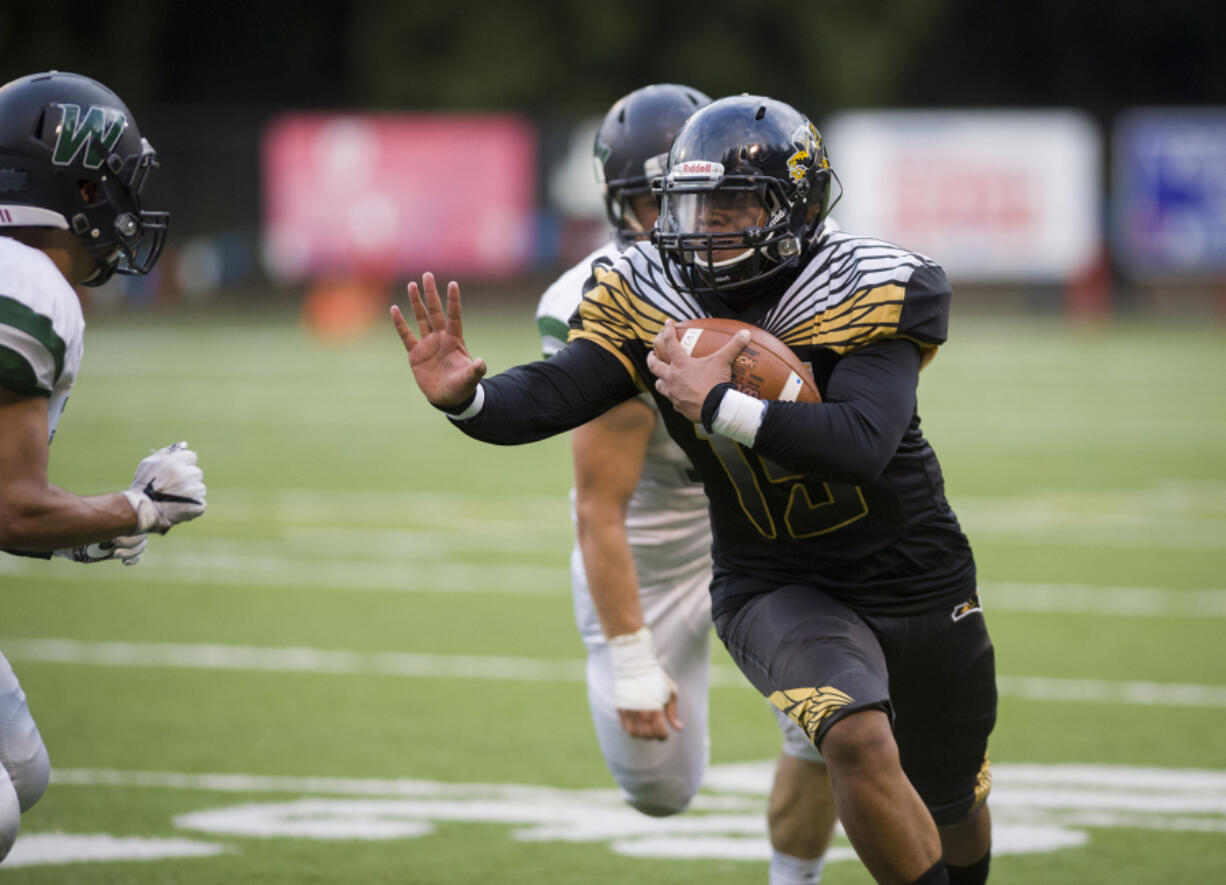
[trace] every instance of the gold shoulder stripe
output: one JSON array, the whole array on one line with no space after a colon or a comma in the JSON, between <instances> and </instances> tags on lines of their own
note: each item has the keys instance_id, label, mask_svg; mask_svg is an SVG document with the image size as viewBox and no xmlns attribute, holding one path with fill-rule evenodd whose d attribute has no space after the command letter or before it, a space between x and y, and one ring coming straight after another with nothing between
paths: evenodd
<instances>
[{"instance_id":1,"label":"gold shoulder stripe","mask_svg":"<svg viewBox=\"0 0 1226 885\"><path fill-rule=\"evenodd\" d=\"M787 345L798 347L810 345L814 342L820 318L815 317L790 328L777 337Z\"/></svg>"},{"instance_id":2,"label":"gold shoulder stripe","mask_svg":"<svg viewBox=\"0 0 1226 885\"><path fill-rule=\"evenodd\" d=\"M816 742L816 738L822 724L829 716L851 703L855 700L844 692L832 686L824 686L819 689L810 687L776 691L769 696L768 700L801 727L812 741Z\"/></svg>"},{"instance_id":3,"label":"gold shoulder stripe","mask_svg":"<svg viewBox=\"0 0 1226 885\"><path fill-rule=\"evenodd\" d=\"M568 340L586 339L601 346L616 356L632 377L640 390L647 391L648 387L634 363L621 348L629 342L638 341L649 347L667 319L665 314L634 292L620 274L610 268L598 266L593 269L597 285L588 291L579 305L580 328L571 330Z\"/></svg>"},{"instance_id":4,"label":"gold shoulder stripe","mask_svg":"<svg viewBox=\"0 0 1226 885\"><path fill-rule=\"evenodd\" d=\"M842 302L787 330L779 336L785 343L794 346L814 345L824 347L842 353L876 339L890 336L896 333L900 321L905 291L904 287L892 283L860 290Z\"/></svg>"},{"instance_id":5,"label":"gold shoulder stripe","mask_svg":"<svg viewBox=\"0 0 1226 885\"><path fill-rule=\"evenodd\" d=\"M612 269L597 267L594 271L597 285L586 293L579 307L583 328L587 328L589 323L605 322L617 328L621 342L633 337L650 345L664 324L667 315L631 289L624 277Z\"/></svg>"},{"instance_id":6,"label":"gold shoulder stripe","mask_svg":"<svg viewBox=\"0 0 1226 885\"><path fill-rule=\"evenodd\" d=\"M877 338L888 337L897 331L901 316L905 290L901 285L889 284L859 291L836 307L821 314L816 344L830 348L840 353Z\"/></svg>"}]
</instances>

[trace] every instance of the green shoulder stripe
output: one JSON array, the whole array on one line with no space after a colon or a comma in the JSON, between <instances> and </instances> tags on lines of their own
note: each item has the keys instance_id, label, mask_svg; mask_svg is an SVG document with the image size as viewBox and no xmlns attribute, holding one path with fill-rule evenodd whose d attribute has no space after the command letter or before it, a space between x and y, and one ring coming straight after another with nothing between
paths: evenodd
<instances>
[{"instance_id":1,"label":"green shoulder stripe","mask_svg":"<svg viewBox=\"0 0 1226 885\"><path fill-rule=\"evenodd\" d=\"M0 344L0 387L4 387L24 396L50 397L51 391L40 387L34 369L24 356Z\"/></svg>"},{"instance_id":2,"label":"green shoulder stripe","mask_svg":"<svg viewBox=\"0 0 1226 885\"><path fill-rule=\"evenodd\" d=\"M554 317L546 315L542 315L537 320L538 329L541 335L547 337L552 337L560 340L566 343L570 330L569 324Z\"/></svg>"},{"instance_id":3,"label":"green shoulder stripe","mask_svg":"<svg viewBox=\"0 0 1226 885\"><path fill-rule=\"evenodd\" d=\"M54 360L56 380L63 372L66 347L64 342L55 331L50 318L38 313L15 299L0 294L0 324L11 326L30 336L43 345Z\"/></svg>"}]
</instances>

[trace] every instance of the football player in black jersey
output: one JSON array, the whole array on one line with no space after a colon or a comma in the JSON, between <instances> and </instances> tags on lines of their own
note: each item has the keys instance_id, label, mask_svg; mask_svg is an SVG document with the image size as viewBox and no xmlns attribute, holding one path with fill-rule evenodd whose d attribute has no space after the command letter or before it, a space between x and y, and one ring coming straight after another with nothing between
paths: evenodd
<instances>
[{"instance_id":1,"label":"football player in black jersey","mask_svg":"<svg viewBox=\"0 0 1226 885\"><path fill-rule=\"evenodd\" d=\"M711 627L711 531L706 494L687 457L669 436L650 393L642 393L571 432L575 484L571 493L576 543L570 559L574 616L587 652L586 677L591 718L606 765L630 806L653 816L684 811L702 784L710 754L708 699ZM611 264L631 242L648 239L659 210L650 183L662 173L669 148L686 119L711 99L693 88L677 84L651 84L621 97L606 112L594 138L593 157L613 236L554 282L543 294L536 313L544 354L551 355L566 345L569 321L582 297L594 261ZM772 706L783 737L766 806L770 853L768 885L816 885L820 880L836 817L829 779L817 749L797 723Z\"/></svg>"},{"instance_id":2,"label":"football player in black jersey","mask_svg":"<svg viewBox=\"0 0 1226 885\"><path fill-rule=\"evenodd\" d=\"M445 306L431 274L408 287L418 333L394 307L392 316L420 390L466 434L495 444L524 443L573 428L644 390L653 393L671 435L689 456L707 488L713 529L712 612L718 634L748 680L806 731L827 761L840 818L855 849L877 881L887 883L980 883L986 881L990 856L988 737L996 715L994 656L979 602L971 548L944 494L940 465L920 429L916 401L919 372L946 337L951 291L942 269L923 255L826 225L833 176L819 133L801 113L777 100L747 95L719 99L693 115L678 134L657 187L661 211L651 244L635 244L610 266L595 266L564 349L547 361L521 365L484 381L485 363L470 356L463 342L459 286L449 283ZM703 316L730 317L758 325L780 338L813 367L822 403L762 402L732 388L729 369L743 342L735 338L709 357L691 358L679 345L673 324Z\"/></svg>"}]
</instances>

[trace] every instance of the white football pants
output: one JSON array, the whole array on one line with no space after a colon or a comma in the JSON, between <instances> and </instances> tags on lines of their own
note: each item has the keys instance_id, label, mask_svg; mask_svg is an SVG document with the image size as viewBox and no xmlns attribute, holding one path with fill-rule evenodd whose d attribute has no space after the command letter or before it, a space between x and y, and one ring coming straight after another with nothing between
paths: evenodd
<instances>
[{"instance_id":1,"label":"white football pants","mask_svg":"<svg viewBox=\"0 0 1226 885\"><path fill-rule=\"evenodd\" d=\"M576 622L588 653L586 672L590 712L598 742L607 766L628 804L647 815L662 816L683 812L699 789L710 757L709 716L710 643L712 632L709 591L710 571L704 567L688 575L659 584L640 584L640 597L645 623L652 633L657 655L664 669L677 684L679 716L685 728L680 732L672 731L664 742L631 737L621 726L613 698L613 672L610 654L588 588L582 560L577 547L572 554L571 573ZM778 717L785 754L820 762L820 755L799 726L772 706Z\"/></svg>"},{"instance_id":2,"label":"white football pants","mask_svg":"<svg viewBox=\"0 0 1226 885\"><path fill-rule=\"evenodd\" d=\"M20 822L20 814L30 808L45 792L49 780L50 770L48 754L27 704L25 695L7 659L0 653L0 761L6 776L0 779L10 783L0 784L0 860L6 854L16 837Z\"/></svg>"}]
</instances>

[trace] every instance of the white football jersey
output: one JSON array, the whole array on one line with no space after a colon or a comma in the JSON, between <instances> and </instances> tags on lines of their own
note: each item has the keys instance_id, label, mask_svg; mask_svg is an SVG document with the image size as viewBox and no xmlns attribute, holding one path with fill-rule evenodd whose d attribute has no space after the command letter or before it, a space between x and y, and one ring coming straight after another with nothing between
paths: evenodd
<instances>
[{"instance_id":1,"label":"white football jersey","mask_svg":"<svg viewBox=\"0 0 1226 885\"><path fill-rule=\"evenodd\" d=\"M686 455L669 436L662 421L657 420L648 447L639 483L629 504L626 522L627 536L632 548L641 587L645 594L664 589L667 584L709 571L711 541L706 495ZM564 274L546 290L538 305L537 320L544 354L550 357L566 344L570 318L582 298L584 284L590 275L593 262L612 263L620 253L615 243L611 242L592 253ZM641 399L655 411L655 402L649 394L642 394Z\"/></svg>"},{"instance_id":2,"label":"white football jersey","mask_svg":"<svg viewBox=\"0 0 1226 885\"><path fill-rule=\"evenodd\" d=\"M71 286L46 254L8 237L0 236L0 385L21 394L47 397L49 438L53 436L82 363L85 323L79 299Z\"/></svg>"}]
</instances>

